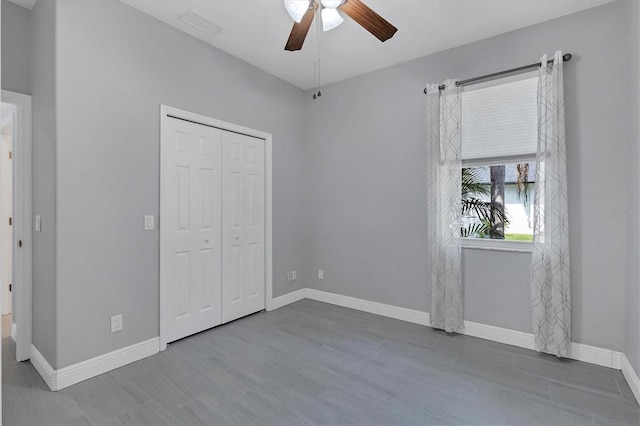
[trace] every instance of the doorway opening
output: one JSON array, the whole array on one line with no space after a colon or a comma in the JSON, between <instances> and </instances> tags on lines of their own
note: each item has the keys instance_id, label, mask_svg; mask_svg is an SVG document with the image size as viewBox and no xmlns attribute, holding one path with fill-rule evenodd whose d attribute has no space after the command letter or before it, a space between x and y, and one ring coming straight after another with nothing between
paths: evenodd
<instances>
[{"instance_id":1,"label":"doorway opening","mask_svg":"<svg viewBox=\"0 0 640 426\"><path fill-rule=\"evenodd\" d=\"M4 338L9 333L15 342L16 361L24 361L30 358L32 326L31 307L32 279L32 233L31 229L32 213L31 142L31 96L2 90L0 108L0 290L2 297L0 307L2 314L2 334Z\"/></svg>"}]
</instances>

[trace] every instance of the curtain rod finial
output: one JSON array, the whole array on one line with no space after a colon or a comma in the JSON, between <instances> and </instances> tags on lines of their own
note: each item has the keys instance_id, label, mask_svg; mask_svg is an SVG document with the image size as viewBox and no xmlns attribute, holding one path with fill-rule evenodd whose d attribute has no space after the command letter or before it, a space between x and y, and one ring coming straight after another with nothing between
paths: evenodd
<instances>
[{"instance_id":1,"label":"curtain rod finial","mask_svg":"<svg viewBox=\"0 0 640 426\"><path fill-rule=\"evenodd\" d=\"M568 53L567 53L563 55L563 61L566 62L570 61L572 58L572 54Z\"/></svg>"}]
</instances>

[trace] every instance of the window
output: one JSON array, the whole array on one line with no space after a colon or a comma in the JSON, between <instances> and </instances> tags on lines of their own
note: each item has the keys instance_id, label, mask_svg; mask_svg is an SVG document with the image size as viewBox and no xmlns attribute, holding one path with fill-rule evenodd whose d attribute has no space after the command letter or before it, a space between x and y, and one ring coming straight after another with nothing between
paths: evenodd
<instances>
[{"instance_id":1,"label":"window","mask_svg":"<svg viewBox=\"0 0 640 426\"><path fill-rule=\"evenodd\" d=\"M468 239L479 239L533 241L533 205L535 190L537 135L537 72L492 81L481 85L475 85L465 89L462 96L462 236Z\"/></svg>"}]
</instances>

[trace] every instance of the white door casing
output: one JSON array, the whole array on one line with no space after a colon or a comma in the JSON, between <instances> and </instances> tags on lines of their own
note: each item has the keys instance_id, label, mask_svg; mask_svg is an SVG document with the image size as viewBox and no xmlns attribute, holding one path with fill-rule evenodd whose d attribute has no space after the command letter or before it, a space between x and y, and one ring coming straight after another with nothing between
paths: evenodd
<instances>
[{"instance_id":1,"label":"white door casing","mask_svg":"<svg viewBox=\"0 0 640 426\"><path fill-rule=\"evenodd\" d=\"M165 270L166 259L171 251L168 247L167 237L171 232L171 206L179 200L172 201L167 189L171 175L170 161L166 160L167 135L177 131L176 123L187 124L208 130L199 129L195 132L209 135L218 134L218 151L214 151L213 157L217 155L221 169L225 156L224 149L226 140L231 148L231 142L248 138L237 145L242 147L243 160L249 161L248 166L239 168L243 187L253 191L255 201L253 205L243 198L237 205L247 212L244 222L240 221L242 237L240 262L251 267L250 261L253 260L253 273L242 272L237 282L243 285L236 293L242 295L244 310L236 309L234 315L243 316L266 308L271 309L272 295L272 189L271 178L272 174L271 135L251 129L163 105L161 109L161 151L160 240L160 351L166 349L167 343L185 335L186 330L172 324L180 315L177 310L170 307L175 297L176 291L171 289L171 281ZM220 252L211 251L211 255L220 261L222 269L217 272L221 280L225 277L224 267L224 209L225 191L224 187L216 193L222 196L216 208L215 203L209 204L220 213L219 219L218 238ZM191 330L199 330L212 327L210 320L204 320ZM220 180L212 183L212 187L223 184L224 171L220 169ZM174 273L174 277L178 277L179 265L174 260ZM184 127L189 134L194 131L194 127ZM242 258L246 253L254 253L253 257ZM211 231L210 243L215 237L215 232ZM187 251L175 250L173 256ZM219 293L223 292L225 285L221 283ZM179 188L175 187L172 192L177 195ZM200 247L205 251L213 247ZM223 310L221 301L218 309ZM212 174L216 167L210 167ZM204 242L204 234L199 237Z\"/></svg>"},{"instance_id":2,"label":"white door casing","mask_svg":"<svg viewBox=\"0 0 640 426\"><path fill-rule=\"evenodd\" d=\"M220 249L221 195L220 164L221 130L170 118L163 129L162 142L163 174L167 178L163 183L162 199L161 256L161 277L169 283L167 287L169 302L165 308L168 341L175 340L221 324L221 256Z\"/></svg>"},{"instance_id":3,"label":"white door casing","mask_svg":"<svg viewBox=\"0 0 640 426\"><path fill-rule=\"evenodd\" d=\"M223 164L223 287L222 321L225 323L261 310L265 308L264 243L265 239L264 218L265 194L264 175L264 140L240 134L225 131L222 136Z\"/></svg>"},{"instance_id":4,"label":"white door casing","mask_svg":"<svg viewBox=\"0 0 640 426\"><path fill-rule=\"evenodd\" d=\"M11 160L15 136L14 128L15 118L15 113L11 112L1 119L3 120L0 126L0 191L1 196L0 201L0 235L1 245L0 249L1 267L2 272L1 276L2 294L2 315L11 314L11 304L12 298L9 290L12 277L12 244L13 240L12 229L12 214L13 216L12 200L13 196L12 159Z\"/></svg>"}]
</instances>

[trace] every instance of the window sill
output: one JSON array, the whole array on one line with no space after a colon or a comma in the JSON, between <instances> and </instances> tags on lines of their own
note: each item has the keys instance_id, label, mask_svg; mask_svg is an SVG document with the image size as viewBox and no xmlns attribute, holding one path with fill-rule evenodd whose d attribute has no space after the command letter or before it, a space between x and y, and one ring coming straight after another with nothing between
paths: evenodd
<instances>
[{"instance_id":1,"label":"window sill","mask_svg":"<svg viewBox=\"0 0 640 426\"><path fill-rule=\"evenodd\" d=\"M481 250L500 251L522 253L531 253L533 249L533 243L526 241L495 240L489 239L484 239L462 238L461 243L462 248L468 249Z\"/></svg>"}]
</instances>

